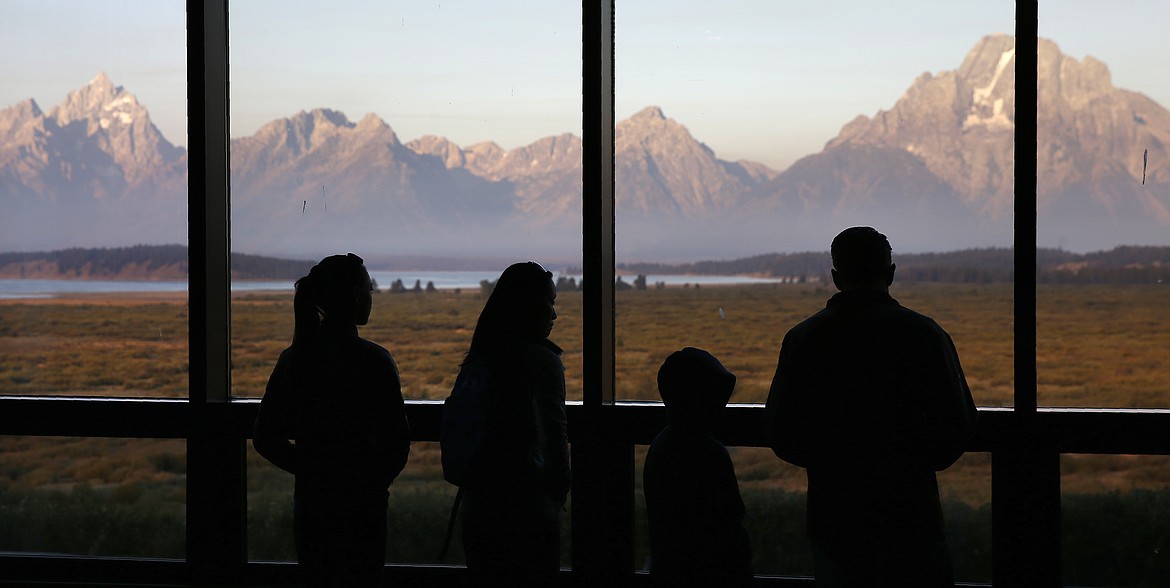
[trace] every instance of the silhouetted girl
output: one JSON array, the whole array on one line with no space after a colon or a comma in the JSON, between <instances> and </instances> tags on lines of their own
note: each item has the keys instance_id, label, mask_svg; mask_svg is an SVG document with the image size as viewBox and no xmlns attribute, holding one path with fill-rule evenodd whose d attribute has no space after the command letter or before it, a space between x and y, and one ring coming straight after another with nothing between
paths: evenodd
<instances>
[{"instance_id":1,"label":"silhouetted girl","mask_svg":"<svg viewBox=\"0 0 1170 588\"><path fill-rule=\"evenodd\" d=\"M255 425L254 448L275 465L295 475L294 520L298 558L305 586L379 586L385 559L387 488L406 464L409 447L408 427L396 364L387 350L358 336L357 326L368 323L372 301L372 282L361 258L351 253L327 257L296 282L294 302L295 328L292 345L282 352L267 385Z\"/></svg>"},{"instance_id":2,"label":"silhouetted girl","mask_svg":"<svg viewBox=\"0 0 1170 588\"><path fill-rule=\"evenodd\" d=\"M548 339L557 315L554 309L556 292L552 274L533 261L511 265L502 273L478 320L463 367L482 361L489 365L494 399L494 433L481 450L489 469L475 485L466 488L462 508L462 537L467 565L480 585L546 585L556 577L560 560L560 513L571 485L566 426L564 370L560 348Z\"/></svg>"}]
</instances>

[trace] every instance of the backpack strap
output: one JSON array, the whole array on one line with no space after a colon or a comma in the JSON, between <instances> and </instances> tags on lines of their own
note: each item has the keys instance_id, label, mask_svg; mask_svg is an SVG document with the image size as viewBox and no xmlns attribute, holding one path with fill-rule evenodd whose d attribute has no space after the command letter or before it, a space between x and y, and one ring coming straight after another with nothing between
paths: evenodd
<instances>
[{"instance_id":1,"label":"backpack strap","mask_svg":"<svg viewBox=\"0 0 1170 588\"><path fill-rule=\"evenodd\" d=\"M438 556L439 561L445 560L449 550L453 536L454 530L458 516L458 512L464 495L464 487L459 487L451 509L445 540L442 548Z\"/></svg>"}]
</instances>

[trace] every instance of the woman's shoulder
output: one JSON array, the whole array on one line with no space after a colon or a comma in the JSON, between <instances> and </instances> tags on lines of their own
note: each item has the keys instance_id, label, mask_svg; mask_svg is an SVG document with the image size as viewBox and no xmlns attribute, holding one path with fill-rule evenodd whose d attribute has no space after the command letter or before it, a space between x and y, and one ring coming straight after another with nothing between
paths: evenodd
<instances>
[{"instance_id":1,"label":"woman's shoulder","mask_svg":"<svg viewBox=\"0 0 1170 588\"><path fill-rule=\"evenodd\" d=\"M558 359L563 355L563 349L558 345L552 341L546 338L537 341L536 346L543 353L552 355Z\"/></svg>"},{"instance_id":2,"label":"woman's shoulder","mask_svg":"<svg viewBox=\"0 0 1170 588\"><path fill-rule=\"evenodd\" d=\"M524 361L541 364L554 365L563 365L562 359L563 351L558 345L547 339L542 339L523 344L518 348L519 355Z\"/></svg>"},{"instance_id":3,"label":"woman's shoulder","mask_svg":"<svg viewBox=\"0 0 1170 588\"><path fill-rule=\"evenodd\" d=\"M388 349L374 342L361 338L356 338L356 344L362 355L370 361L386 362L391 364L395 364L394 358Z\"/></svg>"},{"instance_id":4,"label":"woman's shoulder","mask_svg":"<svg viewBox=\"0 0 1170 588\"><path fill-rule=\"evenodd\" d=\"M535 373L562 374L564 369L560 349L550 342L547 344L540 341L515 342L506 348L499 348L474 358L474 361L485 361L492 373L502 378L529 378Z\"/></svg>"},{"instance_id":5,"label":"woman's shoulder","mask_svg":"<svg viewBox=\"0 0 1170 588\"><path fill-rule=\"evenodd\" d=\"M311 360L312 353L308 353L303 349L291 345L281 351L277 359L275 369L280 370L287 369L293 366L301 364Z\"/></svg>"}]
</instances>

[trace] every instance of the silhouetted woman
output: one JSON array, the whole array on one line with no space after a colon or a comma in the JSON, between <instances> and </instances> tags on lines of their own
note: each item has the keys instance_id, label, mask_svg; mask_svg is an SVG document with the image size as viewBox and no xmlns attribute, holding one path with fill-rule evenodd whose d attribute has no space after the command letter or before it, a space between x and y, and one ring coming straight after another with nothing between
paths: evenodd
<instances>
[{"instance_id":1,"label":"silhouetted woman","mask_svg":"<svg viewBox=\"0 0 1170 588\"><path fill-rule=\"evenodd\" d=\"M491 464L483 479L465 490L462 507L462 537L466 562L478 585L546 585L555 579L560 563L560 513L571 485L566 426L564 370L560 348L548 339L557 315L554 308L556 292L552 274L533 261L511 265L503 272L479 317L463 366L486 361L490 370L495 407L492 438L483 446L485 464Z\"/></svg>"},{"instance_id":2,"label":"silhouetted woman","mask_svg":"<svg viewBox=\"0 0 1170 588\"><path fill-rule=\"evenodd\" d=\"M360 257L352 254L326 257L297 282L294 303L295 328L292 345L283 351L269 380L255 425L254 447L266 460L295 475L294 520L298 559L305 586L379 586L385 559L387 488L406 464L409 447L408 429L397 367L389 351L358 336L357 326L367 324L372 307L372 281Z\"/></svg>"}]
</instances>

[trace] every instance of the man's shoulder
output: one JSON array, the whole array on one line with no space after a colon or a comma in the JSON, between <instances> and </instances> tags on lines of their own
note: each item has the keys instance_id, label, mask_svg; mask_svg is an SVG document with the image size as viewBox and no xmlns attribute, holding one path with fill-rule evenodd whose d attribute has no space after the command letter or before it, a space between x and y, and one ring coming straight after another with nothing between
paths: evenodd
<instances>
[{"instance_id":1,"label":"man's shoulder","mask_svg":"<svg viewBox=\"0 0 1170 588\"><path fill-rule=\"evenodd\" d=\"M864 301L860 304L855 301L835 297L839 302L835 304L833 300L824 308L793 326L788 332L786 338L796 339L823 330L831 330L859 328L864 324L884 323L901 331L928 333L946 333L944 329L931 317L902 305L894 299L887 296L876 301L872 300Z\"/></svg>"},{"instance_id":2,"label":"man's shoulder","mask_svg":"<svg viewBox=\"0 0 1170 588\"><path fill-rule=\"evenodd\" d=\"M899 304L889 310L898 320L904 323L908 326L916 326L922 330L945 333L941 326L931 317L912 309L906 307Z\"/></svg>"},{"instance_id":3,"label":"man's shoulder","mask_svg":"<svg viewBox=\"0 0 1170 588\"><path fill-rule=\"evenodd\" d=\"M809 316L790 328L786 334L786 338L795 338L806 332L815 331L823 325L833 321L833 317L835 313L834 309L828 308L823 308L814 314Z\"/></svg>"}]
</instances>

